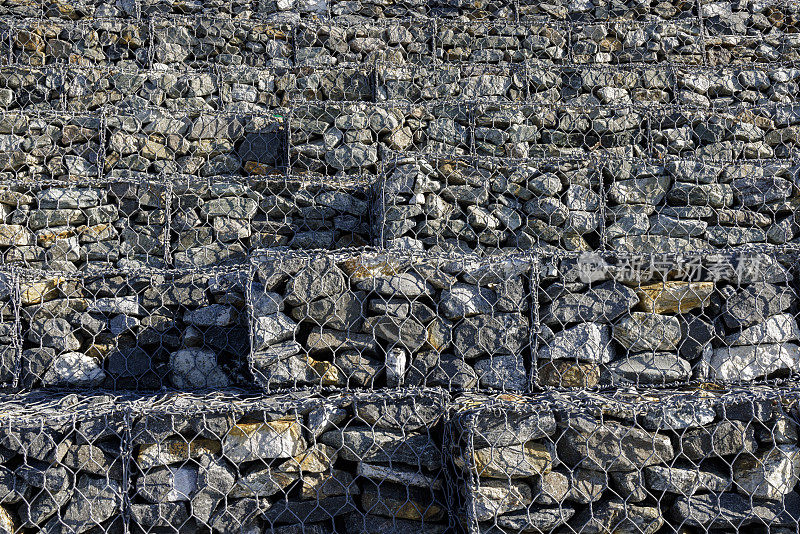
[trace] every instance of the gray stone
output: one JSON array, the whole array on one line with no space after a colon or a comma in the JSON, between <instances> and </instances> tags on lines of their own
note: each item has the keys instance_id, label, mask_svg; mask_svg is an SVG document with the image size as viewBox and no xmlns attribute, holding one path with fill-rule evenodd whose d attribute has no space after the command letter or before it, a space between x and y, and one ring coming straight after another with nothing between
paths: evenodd
<instances>
[{"instance_id":1,"label":"gray stone","mask_svg":"<svg viewBox=\"0 0 800 534\"><path fill-rule=\"evenodd\" d=\"M612 381L621 380L642 385L661 384L686 381L691 377L691 366L689 362L670 352L644 352L626 356L607 365L608 372L612 375Z\"/></svg>"},{"instance_id":2,"label":"gray stone","mask_svg":"<svg viewBox=\"0 0 800 534\"><path fill-rule=\"evenodd\" d=\"M571 522L579 532L595 534L603 534L609 532L649 534L655 534L665 523L659 507L642 506L631 504L618 498L616 498L600 504L592 509L579 512Z\"/></svg>"},{"instance_id":3,"label":"gray stone","mask_svg":"<svg viewBox=\"0 0 800 534\"><path fill-rule=\"evenodd\" d=\"M485 354L518 354L524 347L529 345L529 326L526 318L520 314L502 314L498 313L493 315L479 315L465 319L456 326L453 333L453 345L457 356L467 359L477 358Z\"/></svg>"},{"instance_id":4,"label":"gray stone","mask_svg":"<svg viewBox=\"0 0 800 534\"><path fill-rule=\"evenodd\" d=\"M433 290L430 284L428 284L422 276L414 272L408 272L396 274L381 274L377 272L366 278L358 280L355 287L363 291L374 292L384 296L393 297L403 297L412 298L432 294Z\"/></svg>"},{"instance_id":5,"label":"gray stone","mask_svg":"<svg viewBox=\"0 0 800 534\"><path fill-rule=\"evenodd\" d=\"M487 314L492 312L493 306L497 300L497 296L494 291L488 289L462 283L458 283L449 289L443 290L440 299L439 310L446 319L455 320L482 314Z\"/></svg>"},{"instance_id":6,"label":"gray stone","mask_svg":"<svg viewBox=\"0 0 800 534\"><path fill-rule=\"evenodd\" d=\"M367 426L352 425L340 430L332 430L325 433L319 438L321 442L338 450L342 459L356 462L404 464L419 468L433 470L441 467L441 454L439 448L428 434L418 434L386 429L377 429Z\"/></svg>"},{"instance_id":7,"label":"gray stone","mask_svg":"<svg viewBox=\"0 0 800 534\"><path fill-rule=\"evenodd\" d=\"M345 293L346 285L344 275L335 264L332 258L320 257L314 259L290 280L287 287L285 302L293 307L325 297L332 297Z\"/></svg>"},{"instance_id":8,"label":"gray stone","mask_svg":"<svg viewBox=\"0 0 800 534\"><path fill-rule=\"evenodd\" d=\"M433 427L441 416L441 400L434 397L424 397L413 395L409 395L394 399L374 399L369 397L362 399L358 398L354 399L354 406L358 419L371 426L396 430L404 429L410 431Z\"/></svg>"},{"instance_id":9,"label":"gray stone","mask_svg":"<svg viewBox=\"0 0 800 534\"><path fill-rule=\"evenodd\" d=\"M800 449L795 445L777 445L768 450L762 450L752 454L743 454L737 458L733 465L734 480L740 493L748 497L760 499L780 500L796 486L800 475Z\"/></svg>"},{"instance_id":10,"label":"gray stone","mask_svg":"<svg viewBox=\"0 0 800 534\"><path fill-rule=\"evenodd\" d=\"M621 284L609 281L592 288L584 293L572 293L566 292L560 295L544 308L542 315L542 321L548 325L565 325L578 322L588 322L609 323L633 307L638 301L635 291Z\"/></svg>"},{"instance_id":11,"label":"gray stone","mask_svg":"<svg viewBox=\"0 0 800 534\"><path fill-rule=\"evenodd\" d=\"M476 429L473 438L473 445L476 449L481 448L489 448L497 446L506 446L525 442L550 436L556 431L556 422L553 413L547 409L531 413L517 413L509 411L501 419L491 413L485 412L476 415L474 424Z\"/></svg>"},{"instance_id":12,"label":"gray stone","mask_svg":"<svg viewBox=\"0 0 800 534\"><path fill-rule=\"evenodd\" d=\"M715 456L722 457L756 451L757 446L752 425L748 425L740 421L723 420L715 425L703 428L690 429L681 434L681 440L680 453L691 460L697 461Z\"/></svg>"},{"instance_id":13,"label":"gray stone","mask_svg":"<svg viewBox=\"0 0 800 534\"><path fill-rule=\"evenodd\" d=\"M672 350L677 348L681 339L680 324L677 317L643 312L631 312L629 316L624 317L612 326L614 339L631 352L644 351L655 351Z\"/></svg>"},{"instance_id":14,"label":"gray stone","mask_svg":"<svg viewBox=\"0 0 800 534\"><path fill-rule=\"evenodd\" d=\"M253 322L254 350L260 350L279 343L293 339L297 330L298 325L282 313L277 313L273 315L253 318Z\"/></svg>"},{"instance_id":15,"label":"gray stone","mask_svg":"<svg viewBox=\"0 0 800 534\"><path fill-rule=\"evenodd\" d=\"M178 528L184 525L189 519L189 513L186 504L179 502L168 502L170 503L147 504L131 504L131 517L133 521L142 528L165 527L174 527Z\"/></svg>"},{"instance_id":16,"label":"gray stone","mask_svg":"<svg viewBox=\"0 0 800 534\"><path fill-rule=\"evenodd\" d=\"M50 347L60 352L75 351L79 349L81 345L80 340L75 336L73 327L66 319L55 317L44 320L37 320L32 322L28 334L28 339L33 342L39 344L43 347Z\"/></svg>"},{"instance_id":17,"label":"gray stone","mask_svg":"<svg viewBox=\"0 0 800 534\"><path fill-rule=\"evenodd\" d=\"M93 525L100 524L121 511L122 497L122 488L119 482L112 480L81 475L78 479L74 493L60 520L69 531L78 533L87 531L92 529Z\"/></svg>"},{"instance_id":18,"label":"gray stone","mask_svg":"<svg viewBox=\"0 0 800 534\"><path fill-rule=\"evenodd\" d=\"M800 495L791 492L785 499L778 501L753 500L734 493L713 493L678 497L668 513L676 522L690 526L705 529L727 528L731 525L736 525L740 528L744 527L768 524L773 528L780 525L795 526L800 517Z\"/></svg>"},{"instance_id":19,"label":"gray stone","mask_svg":"<svg viewBox=\"0 0 800 534\"><path fill-rule=\"evenodd\" d=\"M198 480L197 478L198 490L191 498L192 516L204 523L208 523L217 507L226 497L233 488L236 482L237 476L233 469L227 466L225 462L205 454L199 461Z\"/></svg>"},{"instance_id":20,"label":"gray stone","mask_svg":"<svg viewBox=\"0 0 800 534\"><path fill-rule=\"evenodd\" d=\"M644 474L648 488L657 492L665 492L688 496L698 493L731 491L732 487L730 476L726 477L718 473L702 470L698 467L662 466L651 466L644 469Z\"/></svg>"},{"instance_id":21,"label":"gray stone","mask_svg":"<svg viewBox=\"0 0 800 534\"><path fill-rule=\"evenodd\" d=\"M796 372L800 366L800 346L792 343L776 344L750 345L715 348L710 355L705 358L713 377L719 380L729 382L750 381L758 378L767 377L776 373Z\"/></svg>"},{"instance_id":22,"label":"gray stone","mask_svg":"<svg viewBox=\"0 0 800 534\"><path fill-rule=\"evenodd\" d=\"M645 466L667 462L675 456L670 439L666 435L654 434L613 421L599 422L590 416L574 414L569 417L569 425L557 445L560 458L571 465L579 465L586 469L601 471L634 471Z\"/></svg>"},{"instance_id":23,"label":"gray stone","mask_svg":"<svg viewBox=\"0 0 800 534\"><path fill-rule=\"evenodd\" d=\"M149 469L136 480L136 492L142 498L152 503L160 503L189 501L197 490L197 484L198 468L193 466L186 466L172 467L169 466Z\"/></svg>"},{"instance_id":24,"label":"gray stone","mask_svg":"<svg viewBox=\"0 0 800 534\"><path fill-rule=\"evenodd\" d=\"M527 508L532 502L531 488L525 482L506 480L480 480L480 487L474 488L473 501L474 510L478 521L494 521L499 516Z\"/></svg>"},{"instance_id":25,"label":"gray stone","mask_svg":"<svg viewBox=\"0 0 800 534\"><path fill-rule=\"evenodd\" d=\"M355 331L360 331L363 319L363 304L366 299L366 294L359 292L346 292L339 295L327 297L292 308L291 315L297 321L310 323L317 326L346 331L350 330Z\"/></svg>"},{"instance_id":26,"label":"gray stone","mask_svg":"<svg viewBox=\"0 0 800 534\"><path fill-rule=\"evenodd\" d=\"M90 387L97 386L102 383L106 375L98 360L79 352L67 352L56 356L50 367L42 378L43 385L48 386L77 387Z\"/></svg>"},{"instance_id":27,"label":"gray stone","mask_svg":"<svg viewBox=\"0 0 800 534\"><path fill-rule=\"evenodd\" d=\"M234 307L219 304L212 304L212 305L184 312L183 321L187 324L203 327L218 326L230 326L236 323L238 319L238 313Z\"/></svg>"},{"instance_id":28,"label":"gray stone","mask_svg":"<svg viewBox=\"0 0 800 534\"><path fill-rule=\"evenodd\" d=\"M525 391L528 389L528 383L527 376L522 357L518 354L494 354L488 358L476 360L474 367L479 378L480 387L500 390Z\"/></svg>"},{"instance_id":29,"label":"gray stone","mask_svg":"<svg viewBox=\"0 0 800 534\"><path fill-rule=\"evenodd\" d=\"M230 380L225 372L219 365L217 361L217 354L211 350L200 348L186 348L170 354L169 362L172 384L179 388L222 388L230 385Z\"/></svg>"},{"instance_id":30,"label":"gray stone","mask_svg":"<svg viewBox=\"0 0 800 534\"><path fill-rule=\"evenodd\" d=\"M761 322L769 316L778 314L788 309L796 300L793 292L788 288L762 282L756 282L733 294L725 302L722 317L728 327L733 329L747 327Z\"/></svg>"},{"instance_id":31,"label":"gray stone","mask_svg":"<svg viewBox=\"0 0 800 534\"><path fill-rule=\"evenodd\" d=\"M755 345L777 343L781 343L800 340L800 329L798 329L797 323L792 315L788 313L784 313L776 315L770 316L762 323L757 324L725 337L725 345L730 346Z\"/></svg>"}]
</instances>

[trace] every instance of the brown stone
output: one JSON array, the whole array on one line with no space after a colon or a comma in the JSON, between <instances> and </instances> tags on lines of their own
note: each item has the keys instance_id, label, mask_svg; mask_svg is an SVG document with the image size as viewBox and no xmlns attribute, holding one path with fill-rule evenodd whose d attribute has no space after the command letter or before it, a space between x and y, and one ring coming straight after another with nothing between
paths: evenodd
<instances>
[{"instance_id":1,"label":"brown stone","mask_svg":"<svg viewBox=\"0 0 800 534\"><path fill-rule=\"evenodd\" d=\"M600 377L600 372L599 367L596 363L584 362L579 362L568 360L553 360L539 367L538 372L538 382L540 386L547 387L592 387L598 384Z\"/></svg>"},{"instance_id":2,"label":"brown stone","mask_svg":"<svg viewBox=\"0 0 800 534\"><path fill-rule=\"evenodd\" d=\"M713 282L666 281L636 288L636 293L640 300L638 309L651 313L685 313L695 308L707 305L714 286Z\"/></svg>"}]
</instances>

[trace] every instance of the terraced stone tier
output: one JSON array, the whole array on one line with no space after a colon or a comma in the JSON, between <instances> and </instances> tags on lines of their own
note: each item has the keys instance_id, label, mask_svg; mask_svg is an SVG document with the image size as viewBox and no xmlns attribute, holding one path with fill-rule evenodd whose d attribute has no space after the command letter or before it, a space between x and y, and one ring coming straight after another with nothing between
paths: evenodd
<instances>
[{"instance_id":1,"label":"terraced stone tier","mask_svg":"<svg viewBox=\"0 0 800 534\"><path fill-rule=\"evenodd\" d=\"M461 524L466 532L577 532L632 531L648 533L694 531L737 532L761 528L795 528L800 517L800 496L797 491L800 468L795 391L752 388L724 393L709 391L623 391L605 394L544 395L525 399L502 396L469 399L468 408L455 416L446 440L453 453L462 506Z\"/></svg>"},{"instance_id":2,"label":"terraced stone tier","mask_svg":"<svg viewBox=\"0 0 800 534\"><path fill-rule=\"evenodd\" d=\"M437 392L391 393L336 395L324 398L313 395L234 399L178 396L155 397L156 407L146 398L133 416L131 434L132 457L129 490L132 527L143 529L189 525L223 531L272 527L278 532L292 532L299 527L317 532L400 532L442 532L447 525L441 450L441 434L445 397Z\"/></svg>"},{"instance_id":3,"label":"terraced stone tier","mask_svg":"<svg viewBox=\"0 0 800 534\"><path fill-rule=\"evenodd\" d=\"M383 206L379 211L380 243L385 246L437 251L456 250L484 255L499 250L530 249L586 251L601 250L638 253L694 252L750 245L796 245L800 231L794 212L798 201L792 184L797 184L800 168L793 162L759 160L751 163L727 163L689 159L627 159L608 157L578 159L566 158L518 159L478 157L413 157L397 154L385 167L385 175L379 181ZM488 129L480 129L481 135L489 137Z\"/></svg>"},{"instance_id":4,"label":"terraced stone tier","mask_svg":"<svg viewBox=\"0 0 800 534\"><path fill-rule=\"evenodd\" d=\"M0 526L8 531L121 531L144 532L175 530L229 532L242 528L290 533L302 528L323 533L345 532L366 533L409 531L440 534L448 525L441 443L446 397L440 390L321 396L313 394L263 397L225 392L202 395L178 393L138 396L32 394L1 397L0 439L3 455L0 464Z\"/></svg>"},{"instance_id":5,"label":"terraced stone tier","mask_svg":"<svg viewBox=\"0 0 800 534\"><path fill-rule=\"evenodd\" d=\"M531 277L534 265L532 257L480 260L475 257L372 252L339 254L283 254L276 251L254 256L255 278L250 288L253 349L250 365L258 383L267 390L314 385L346 387L443 386L450 390L485 389L528 391L528 376L531 353Z\"/></svg>"},{"instance_id":6,"label":"terraced stone tier","mask_svg":"<svg viewBox=\"0 0 800 534\"><path fill-rule=\"evenodd\" d=\"M691 380L724 383L758 382L768 378L794 376L800 369L800 332L797 325L798 305L794 253L777 259L775 254L742 251L736 256L725 254L654 255L646 253L615 257L593 254L555 261L542 267L538 298L540 329L537 339L536 383L541 387L589 387L632 383L644 386L676 384Z\"/></svg>"},{"instance_id":7,"label":"terraced stone tier","mask_svg":"<svg viewBox=\"0 0 800 534\"><path fill-rule=\"evenodd\" d=\"M19 275L19 312L21 327L21 373L17 384L23 389L45 388L143 390L170 387L188 390L253 384L246 371L250 342L248 334L245 298L245 272L236 270L198 271L109 271L93 273L49 275L23 271Z\"/></svg>"}]
</instances>

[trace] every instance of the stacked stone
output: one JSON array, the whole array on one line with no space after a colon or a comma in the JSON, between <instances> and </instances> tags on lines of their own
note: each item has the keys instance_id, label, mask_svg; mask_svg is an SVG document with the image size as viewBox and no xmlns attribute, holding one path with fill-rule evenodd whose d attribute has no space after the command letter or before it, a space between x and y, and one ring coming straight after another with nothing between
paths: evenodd
<instances>
[{"instance_id":1,"label":"stacked stone","mask_svg":"<svg viewBox=\"0 0 800 534\"><path fill-rule=\"evenodd\" d=\"M52 274L42 270L37 277L23 272L19 281L20 300L21 354L19 384L22 389L55 388L76 389L99 388L123 390L148 390L170 387L185 389L221 388L253 382L246 377L247 355L250 349L245 304L245 273L241 268L226 271L144 271L137 275L127 270L74 274Z\"/></svg>"},{"instance_id":2,"label":"stacked stone","mask_svg":"<svg viewBox=\"0 0 800 534\"><path fill-rule=\"evenodd\" d=\"M0 528L7 532L176 531L228 532L268 528L288 534L300 528L318 532L443 532L448 525L442 453L442 429L446 411L444 392L430 391L413 393L364 393L323 397L318 395L261 397L229 394L192 395L176 393L136 396L81 395L55 396L36 392L3 401L3 424L0 430L0 494Z\"/></svg>"},{"instance_id":3,"label":"stacked stone","mask_svg":"<svg viewBox=\"0 0 800 534\"><path fill-rule=\"evenodd\" d=\"M265 255L254 259L256 274L251 286L252 306L250 312L253 343L251 366L257 381L268 390L314 385L359 388L441 386L453 391L476 388L515 391L529 391L528 374L531 358L531 278L534 266L531 257L513 257L489 262L460 256L375 253Z\"/></svg>"},{"instance_id":4,"label":"stacked stone","mask_svg":"<svg viewBox=\"0 0 800 534\"><path fill-rule=\"evenodd\" d=\"M447 437L453 451L453 459L461 481L462 524L466 532L595 532L626 531L647 533L692 531L741 532L766 526L770 529L795 529L800 519L800 495L796 490L800 468L796 411L797 391L754 387L721 394L712 392L622 391L616 393L555 395L523 400L478 399L477 406L457 415Z\"/></svg>"},{"instance_id":5,"label":"stacked stone","mask_svg":"<svg viewBox=\"0 0 800 534\"><path fill-rule=\"evenodd\" d=\"M754 386L800 375L797 272L800 237L800 127L798 2L623 1L379 0L0 0L0 388L47 391L0 396L0 532L356 532L646 532L793 530L800 524L800 452L795 425L800 389ZM719 393L704 382L749 389ZM89 389L116 390L115 396L87 395Z\"/></svg>"},{"instance_id":6,"label":"stacked stone","mask_svg":"<svg viewBox=\"0 0 800 534\"><path fill-rule=\"evenodd\" d=\"M792 269L795 257L778 259L766 253L744 252L737 256L724 254L674 256L651 260L644 256L622 256L608 262L599 254L594 272L573 260L556 261L542 269L538 299L542 324L537 341L537 380L540 387L589 387L630 383L644 386L657 385L661 386L708 380L725 383L748 382L796 374L800 361L799 334L797 322L798 290Z\"/></svg>"}]
</instances>

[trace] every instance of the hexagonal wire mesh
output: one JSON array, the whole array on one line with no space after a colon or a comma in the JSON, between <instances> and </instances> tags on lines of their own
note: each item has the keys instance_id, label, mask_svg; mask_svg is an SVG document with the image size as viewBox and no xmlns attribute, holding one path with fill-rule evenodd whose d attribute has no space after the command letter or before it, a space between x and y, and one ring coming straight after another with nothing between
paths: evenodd
<instances>
[{"instance_id":1,"label":"hexagonal wire mesh","mask_svg":"<svg viewBox=\"0 0 800 534\"><path fill-rule=\"evenodd\" d=\"M717 530L735 532L796 528L800 513L797 423L797 389L747 388L726 392L702 389L687 391L622 390L600 394L584 393L542 395L529 398L508 396L464 397L446 430L445 447L453 463L454 485L452 496L465 532L571 532L626 531L650 533Z\"/></svg>"}]
</instances>

